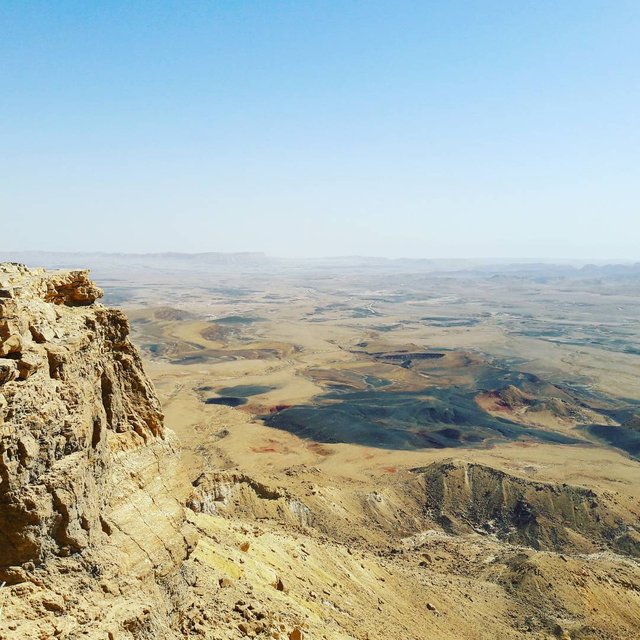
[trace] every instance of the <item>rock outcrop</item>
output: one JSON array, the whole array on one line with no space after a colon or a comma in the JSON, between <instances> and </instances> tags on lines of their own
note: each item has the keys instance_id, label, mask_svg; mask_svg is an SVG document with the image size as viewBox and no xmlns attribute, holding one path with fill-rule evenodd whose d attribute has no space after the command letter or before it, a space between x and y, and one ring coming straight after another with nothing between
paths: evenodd
<instances>
[{"instance_id":1,"label":"rock outcrop","mask_svg":"<svg viewBox=\"0 0 640 640\"><path fill-rule=\"evenodd\" d=\"M457 534L475 531L491 534L510 543L545 550L579 552L593 552L607 548L632 556L640 557L640 537L631 522L635 522L633 515L622 511L616 504L613 496L601 495L590 489L564 484L543 483L519 477L485 465L456 460L445 460L412 470L419 475L425 498L425 514L449 532Z\"/></svg>"},{"instance_id":2,"label":"rock outcrop","mask_svg":"<svg viewBox=\"0 0 640 640\"><path fill-rule=\"evenodd\" d=\"M244 474L226 471L216 471L202 473L193 484L194 490L188 501L189 508L195 512L260 520L269 519L293 525L309 526L313 524L313 514L306 504L282 487L271 487Z\"/></svg>"},{"instance_id":3,"label":"rock outcrop","mask_svg":"<svg viewBox=\"0 0 640 640\"><path fill-rule=\"evenodd\" d=\"M141 580L153 580L171 573L186 556L188 546L182 531L184 501L190 487L179 471L179 456L174 436L164 426L160 405L142 367L139 355L128 338L129 326L124 313L103 307L97 301L103 293L91 282L86 271L44 272L13 264L0 265L0 581L9 585L34 584L34 572L73 562L98 574L109 572Z\"/></svg>"}]
</instances>

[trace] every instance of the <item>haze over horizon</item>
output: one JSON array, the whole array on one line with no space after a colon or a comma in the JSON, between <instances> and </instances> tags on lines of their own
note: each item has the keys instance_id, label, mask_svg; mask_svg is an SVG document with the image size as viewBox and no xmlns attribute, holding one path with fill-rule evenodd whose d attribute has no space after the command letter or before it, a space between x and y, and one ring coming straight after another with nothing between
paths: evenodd
<instances>
[{"instance_id":1,"label":"haze over horizon","mask_svg":"<svg viewBox=\"0 0 640 640\"><path fill-rule=\"evenodd\" d=\"M0 250L0 260L22 259L26 256L34 260L39 256L48 256L64 258L76 256L81 257L86 256L98 258L106 258L120 256L135 258L173 257L180 258L205 258L209 256L253 256L266 260L299 262L330 261L352 261L429 262L447 264L467 263L471 266L478 265L530 265L542 264L552 266L570 266L579 267L587 265L608 266L623 265L640 266L640 260L625 258L588 258L557 257L541 258L534 256L490 256L438 257L422 256L418 257L353 254L344 254L306 256L284 256L258 250L216 251L90 251L83 250L67 251L31 249Z\"/></svg>"},{"instance_id":2,"label":"haze over horizon","mask_svg":"<svg viewBox=\"0 0 640 640\"><path fill-rule=\"evenodd\" d=\"M69 1L7 2L0 9L0 132L4 186L0 198L3 251L163 252L260 251L282 257L381 256L395 258L514 258L610 261L640 260L640 166L638 162L640 97L640 6L637 2L487 3L340 2L304 3L177 2L85 4Z\"/></svg>"}]
</instances>

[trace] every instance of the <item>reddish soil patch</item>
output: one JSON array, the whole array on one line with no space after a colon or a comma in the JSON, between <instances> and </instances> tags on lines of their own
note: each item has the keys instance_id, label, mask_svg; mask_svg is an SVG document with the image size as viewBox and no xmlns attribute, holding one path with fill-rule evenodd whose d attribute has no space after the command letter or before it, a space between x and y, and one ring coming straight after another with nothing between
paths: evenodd
<instances>
[{"instance_id":1,"label":"reddish soil patch","mask_svg":"<svg viewBox=\"0 0 640 640\"><path fill-rule=\"evenodd\" d=\"M294 405L286 404L277 404L279 405L274 405L270 407L269 408L269 413L276 413L278 412L292 407Z\"/></svg>"},{"instance_id":2,"label":"reddish soil patch","mask_svg":"<svg viewBox=\"0 0 640 640\"><path fill-rule=\"evenodd\" d=\"M319 455L326 456L330 455L333 452L329 448L319 443L310 443L307 448L315 453Z\"/></svg>"},{"instance_id":3,"label":"reddish soil patch","mask_svg":"<svg viewBox=\"0 0 640 640\"><path fill-rule=\"evenodd\" d=\"M476 398L476 402L481 409L490 412L498 412L508 414L512 414L514 413L513 409L506 404L499 396L496 392L488 392L478 395Z\"/></svg>"}]
</instances>

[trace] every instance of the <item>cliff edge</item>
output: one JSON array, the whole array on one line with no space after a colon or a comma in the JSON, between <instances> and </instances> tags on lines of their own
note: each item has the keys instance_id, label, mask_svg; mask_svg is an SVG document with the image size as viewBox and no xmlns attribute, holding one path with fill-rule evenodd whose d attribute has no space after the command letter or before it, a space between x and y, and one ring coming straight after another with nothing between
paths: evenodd
<instances>
[{"instance_id":1,"label":"cliff edge","mask_svg":"<svg viewBox=\"0 0 640 640\"><path fill-rule=\"evenodd\" d=\"M90 281L87 271L58 271L30 270L20 264L0 264L0 583L5 582L4 598L17 596L14 606L24 608L25 638L55 635L47 614L59 607L72 614L64 616L64 628L74 628L74 600L81 618L91 616L91 601L95 600L96 616L105 607L101 597L122 594L129 584L141 591L157 589L156 581L174 571L186 556L188 544L183 533L183 503L190 487L180 471L178 452L174 435L164 428L162 410L129 337L129 325L123 313L98 304L103 292ZM135 600L127 596L125 617L144 625L144 606L137 612ZM20 625L2 629L9 622L0 618L0 631L20 637ZM95 585L81 581L84 574L96 578ZM119 586L108 586L115 576ZM89 594L95 586L99 594Z\"/></svg>"}]
</instances>

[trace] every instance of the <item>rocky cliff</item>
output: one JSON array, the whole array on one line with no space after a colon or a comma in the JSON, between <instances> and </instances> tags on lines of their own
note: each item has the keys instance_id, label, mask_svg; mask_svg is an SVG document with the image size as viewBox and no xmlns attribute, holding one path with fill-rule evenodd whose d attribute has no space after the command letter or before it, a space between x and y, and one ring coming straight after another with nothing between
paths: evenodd
<instances>
[{"instance_id":1,"label":"rocky cliff","mask_svg":"<svg viewBox=\"0 0 640 640\"><path fill-rule=\"evenodd\" d=\"M18 586L15 592L35 598L27 618L37 619L40 613L74 597L59 585L59 572L89 572L97 576L123 576L144 585L172 572L185 557L188 548L182 530L184 500L189 487L179 470L179 456L173 435L165 429L159 403L143 370L139 356L128 337L128 321L120 311L108 309L97 302L103 293L90 280L86 271L44 272L13 264L0 265L0 582Z\"/></svg>"}]
</instances>

